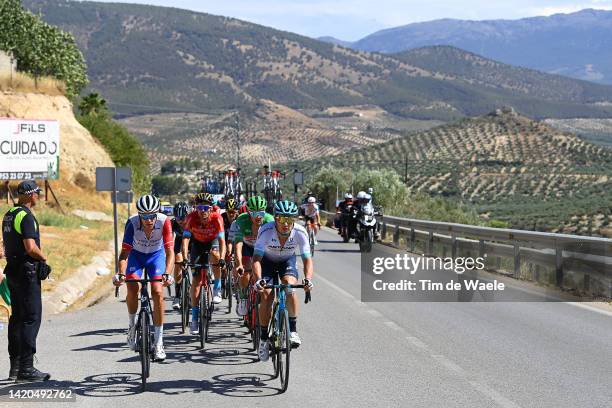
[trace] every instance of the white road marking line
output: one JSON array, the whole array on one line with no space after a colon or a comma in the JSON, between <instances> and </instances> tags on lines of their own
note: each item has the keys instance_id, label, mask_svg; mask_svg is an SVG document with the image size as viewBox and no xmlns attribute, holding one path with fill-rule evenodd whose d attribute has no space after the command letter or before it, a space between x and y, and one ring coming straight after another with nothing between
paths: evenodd
<instances>
[{"instance_id":1,"label":"white road marking line","mask_svg":"<svg viewBox=\"0 0 612 408\"><path fill-rule=\"evenodd\" d=\"M443 366L447 368L449 370L461 376L467 376L467 375L466 371L457 364L443 355L439 354L430 354L430 356Z\"/></svg>"},{"instance_id":2,"label":"white road marking line","mask_svg":"<svg viewBox=\"0 0 612 408\"><path fill-rule=\"evenodd\" d=\"M385 321L384 324L390 328L397 331L401 331L404 329L393 321Z\"/></svg>"},{"instance_id":3,"label":"white road marking line","mask_svg":"<svg viewBox=\"0 0 612 408\"><path fill-rule=\"evenodd\" d=\"M578 302L564 302L564 303L569 305L587 310L607 316L612 317L612 312L597 308L593 306L586 304Z\"/></svg>"},{"instance_id":4,"label":"white road marking line","mask_svg":"<svg viewBox=\"0 0 612 408\"><path fill-rule=\"evenodd\" d=\"M427 355L436 361L442 366L451 372L462 377L468 377L469 375L466 371L453 361L441 354L433 354L430 350L429 346L418 338L413 336L406 336L406 338L411 344L425 352ZM505 397L495 390L484 384L475 380L467 380L475 389L494 401L502 408L520 408L520 406ZM318 276L317 278L344 296L352 299L365 308L367 313L377 318L384 317L381 313L362 302L351 294L325 278ZM383 322L389 328L400 331L406 331L403 327L394 322L388 320Z\"/></svg>"}]
</instances>

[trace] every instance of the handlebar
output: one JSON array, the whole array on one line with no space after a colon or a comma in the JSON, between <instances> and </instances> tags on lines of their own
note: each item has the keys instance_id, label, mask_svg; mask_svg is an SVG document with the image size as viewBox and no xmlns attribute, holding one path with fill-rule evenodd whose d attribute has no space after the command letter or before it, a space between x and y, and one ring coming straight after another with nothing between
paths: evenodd
<instances>
[{"instance_id":1,"label":"handlebar","mask_svg":"<svg viewBox=\"0 0 612 408\"><path fill-rule=\"evenodd\" d=\"M305 284L294 284L296 285L288 284L276 284L274 285L267 285L263 288L266 289L272 289L277 288L281 289L288 288L305 288ZM311 300L311 292L309 291L305 293L305 302L306 304L310 302Z\"/></svg>"}]
</instances>

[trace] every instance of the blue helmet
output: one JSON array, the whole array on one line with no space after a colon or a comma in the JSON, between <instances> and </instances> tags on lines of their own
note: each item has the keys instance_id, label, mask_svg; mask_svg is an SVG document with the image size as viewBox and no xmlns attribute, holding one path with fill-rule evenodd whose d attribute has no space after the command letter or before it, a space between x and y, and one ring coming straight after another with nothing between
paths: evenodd
<instances>
[{"instance_id":1,"label":"blue helmet","mask_svg":"<svg viewBox=\"0 0 612 408\"><path fill-rule=\"evenodd\" d=\"M298 208L296 204L290 201L286 200L282 200L275 203L274 208L274 215L289 216L298 216Z\"/></svg>"}]
</instances>

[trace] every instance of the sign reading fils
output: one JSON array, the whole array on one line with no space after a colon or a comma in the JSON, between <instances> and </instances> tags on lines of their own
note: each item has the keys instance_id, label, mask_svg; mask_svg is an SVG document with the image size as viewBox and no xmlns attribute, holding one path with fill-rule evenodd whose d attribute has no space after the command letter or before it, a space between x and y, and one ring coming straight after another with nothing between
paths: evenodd
<instances>
[{"instance_id":1,"label":"sign reading fils","mask_svg":"<svg viewBox=\"0 0 612 408\"><path fill-rule=\"evenodd\" d=\"M46 179L55 180L59 178L60 132L59 122L51 120L32 120L5 118L0 118L0 180Z\"/></svg>"}]
</instances>

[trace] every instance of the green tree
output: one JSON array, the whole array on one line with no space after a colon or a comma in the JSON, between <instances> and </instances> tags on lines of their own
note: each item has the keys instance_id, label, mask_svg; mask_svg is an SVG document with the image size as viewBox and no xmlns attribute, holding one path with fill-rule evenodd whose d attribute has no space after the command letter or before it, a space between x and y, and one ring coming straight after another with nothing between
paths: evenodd
<instances>
[{"instance_id":1,"label":"green tree","mask_svg":"<svg viewBox=\"0 0 612 408\"><path fill-rule=\"evenodd\" d=\"M181 176L176 177L166 176L155 176L152 180L152 191L154 195L161 196L172 196L182 194L188 193L188 183L187 179Z\"/></svg>"},{"instance_id":2,"label":"green tree","mask_svg":"<svg viewBox=\"0 0 612 408\"><path fill-rule=\"evenodd\" d=\"M116 166L126 166L132 168L133 178L133 188L136 192L141 193L149 192L151 185L149 162L147 154L139 140L130 134L128 130L111 119L110 114L103 112L96 114L90 114L78 117L79 122L102 144L109 154Z\"/></svg>"},{"instance_id":3,"label":"green tree","mask_svg":"<svg viewBox=\"0 0 612 408\"><path fill-rule=\"evenodd\" d=\"M82 99L78 106L79 111L81 115L93 115L104 114L108 113L106 100L97 93L91 93L82 98Z\"/></svg>"},{"instance_id":4,"label":"green tree","mask_svg":"<svg viewBox=\"0 0 612 408\"><path fill-rule=\"evenodd\" d=\"M24 9L19 0L4 0L0 5L0 50L10 51L17 60L19 70L30 74L35 77L46 76L51 76L66 83L67 96L74 97L88 84L85 61L82 54L78 48L72 35L42 21L41 18Z\"/></svg>"}]
</instances>

